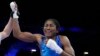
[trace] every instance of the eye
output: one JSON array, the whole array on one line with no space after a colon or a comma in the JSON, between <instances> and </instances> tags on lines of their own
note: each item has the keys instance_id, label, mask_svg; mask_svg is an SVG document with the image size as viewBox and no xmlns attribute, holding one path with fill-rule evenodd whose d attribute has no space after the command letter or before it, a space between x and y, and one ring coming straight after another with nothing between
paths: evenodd
<instances>
[{"instance_id":1,"label":"eye","mask_svg":"<svg viewBox=\"0 0 100 56\"><path fill-rule=\"evenodd\" d=\"M50 27L54 27L54 25L52 24L50 24Z\"/></svg>"},{"instance_id":2,"label":"eye","mask_svg":"<svg viewBox=\"0 0 100 56\"><path fill-rule=\"evenodd\" d=\"M48 24L45 24L44 27L48 27Z\"/></svg>"}]
</instances>

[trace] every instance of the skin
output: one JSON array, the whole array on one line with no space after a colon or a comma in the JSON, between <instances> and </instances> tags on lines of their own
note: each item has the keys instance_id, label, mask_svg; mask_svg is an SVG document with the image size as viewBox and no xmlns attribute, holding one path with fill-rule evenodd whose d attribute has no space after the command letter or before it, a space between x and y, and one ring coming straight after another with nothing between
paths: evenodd
<instances>
[{"instance_id":1,"label":"skin","mask_svg":"<svg viewBox=\"0 0 100 56\"><path fill-rule=\"evenodd\" d=\"M33 34L29 32L22 32L20 29L19 24L17 19L13 19L13 33L14 37L18 38L20 40L27 42L32 42L37 41L39 44L41 41L41 39L43 35L39 34ZM55 40L56 33L58 33L58 30L56 29L56 25L53 23L54 22L49 20L45 22L43 30L45 36L47 37L46 41L47 43L48 39L52 39ZM63 53L62 51L61 56L75 56L74 51L67 36L65 36L59 35L61 40L61 42L64 48Z\"/></svg>"},{"instance_id":2,"label":"skin","mask_svg":"<svg viewBox=\"0 0 100 56\"><path fill-rule=\"evenodd\" d=\"M16 19L13 19L13 36L16 38L25 42L32 42L37 41L38 43L42 43L41 42L43 35L39 34L33 34L29 32L25 32L21 31L19 24L18 19L14 18ZM56 26L52 20L47 20L44 24L43 30L44 34L46 37L46 41L45 41L47 44L48 39L53 39L55 42L55 38L57 37L55 37L58 32L59 34L59 32L56 27ZM67 36L58 35L60 36L60 39L64 49L63 48L63 52L59 55L64 56L75 56L74 49L73 49ZM16 6L17 6L17 5L15 2Z\"/></svg>"},{"instance_id":3,"label":"skin","mask_svg":"<svg viewBox=\"0 0 100 56\"><path fill-rule=\"evenodd\" d=\"M3 30L3 31L0 32L0 34L3 36L1 38L2 40L8 37L9 37L10 34L12 30L12 19L11 16L7 24Z\"/></svg>"}]
</instances>

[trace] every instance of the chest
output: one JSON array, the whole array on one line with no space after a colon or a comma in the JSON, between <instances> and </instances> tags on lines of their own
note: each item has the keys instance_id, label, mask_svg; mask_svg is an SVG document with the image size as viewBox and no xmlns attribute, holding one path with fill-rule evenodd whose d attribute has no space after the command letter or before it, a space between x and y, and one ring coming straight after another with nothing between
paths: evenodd
<instances>
[{"instance_id":1,"label":"chest","mask_svg":"<svg viewBox=\"0 0 100 56\"><path fill-rule=\"evenodd\" d=\"M59 56L56 52L48 48L46 45L47 40L45 39L43 39L40 46L41 51L41 55L44 56ZM58 46L62 48L62 46L61 41L59 37L56 37L55 42L56 42Z\"/></svg>"}]
</instances>

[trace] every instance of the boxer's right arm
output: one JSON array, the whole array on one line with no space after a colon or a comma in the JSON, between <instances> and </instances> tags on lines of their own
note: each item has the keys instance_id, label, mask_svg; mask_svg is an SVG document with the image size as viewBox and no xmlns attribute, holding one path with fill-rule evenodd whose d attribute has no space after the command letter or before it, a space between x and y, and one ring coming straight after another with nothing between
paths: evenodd
<instances>
[{"instance_id":1,"label":"boxer's right arm","mask_svg":"<svg viewBox=\"0 0 100 56\"><path fill-rule=\"evenodd\" d=\"M13 36L20 40L24 41L25 42L29 42L38 41L38 39L42 36L39 34L33 34L29 32L22 32L19 25L18 20L19 19L13 19Z\"/></svg>"},{"instance_id":2,"label":"boxer's right arm","mask_svg":"<svg viewBox=\"0 0 100 56\"><path fill-rule=\"evenodd\" d=\"M19 17L17 13L18 13L18 8L16 2L11 2L10 5L10 7L13 13L12 12L13 24L13 36L20 40L27 42L32 42L37 40L38 38L36 37L40 37L40 34L33 34L29 32L22 32L19 25L18 20Z\"/></svg>"}]
</instances>

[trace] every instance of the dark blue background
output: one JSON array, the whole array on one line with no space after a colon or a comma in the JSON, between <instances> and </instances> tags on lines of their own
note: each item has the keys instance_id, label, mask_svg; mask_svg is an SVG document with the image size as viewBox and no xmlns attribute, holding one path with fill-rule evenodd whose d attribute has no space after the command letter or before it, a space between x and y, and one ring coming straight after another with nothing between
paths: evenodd
<instances>
[{"instance_id":1,"label":"dark blue background","mask_svg":"<svg viewBox=\"0 0 100 56\"><path fill-rule=\"evenodd\" d=\"M32 33L39 33L43 34L42 29L44 23L46 19L50 18L54 18L58 20L60 22L61 26L61 30L60 34L68 36L77 56L84 56L83 52L86 51L90 52L88 53L90 54L86 56L99 56L98 48L99 50L98 43L98 38L97 34L100 34L96 31L99 31L99 22L100 11L100 7L95 7L94 3L86 3L78 2L77 3L70 1L72 2L58 1L37 1L27 0L19 1L21 0L17 1L19 0L16 1L19 7L20 14L19 23L22 31L28 31ZM19 40L13 37L12 32L8 39L7 38L3 40L1 45L0 46L0 56L4 56L5 55L10 56L14 54L18 56L30 56L32 55L39 56L39 48L37 43L26 43ZM7 23L8 22L11 10L10 11L9 3L13 0L6 1L8 0L4 0L0 1L0 30L1 32ZM30 49L34 49L33 48L37 50L37 52L31 53Z\"/></svg>"}]
</instances>

